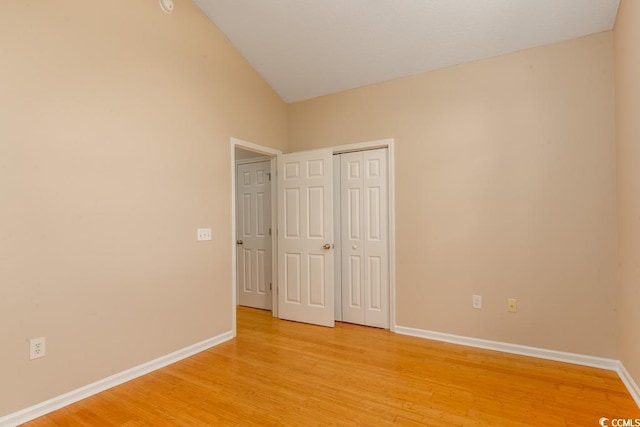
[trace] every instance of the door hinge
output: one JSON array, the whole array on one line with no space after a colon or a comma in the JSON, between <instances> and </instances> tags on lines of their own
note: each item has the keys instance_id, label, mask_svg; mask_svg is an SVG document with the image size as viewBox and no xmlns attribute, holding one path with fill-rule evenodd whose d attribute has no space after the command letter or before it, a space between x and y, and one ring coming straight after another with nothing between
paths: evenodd
<instances>
[{"instance_id":1,"label":"door hinge","mask_svg":"<svg viewBox=\"0 0 640 427\"><path fill-rule=\"evenodd\" d=\"M271 181L271 173L269 172L268 171L267 176L269 181Z\"/></svg>"},{"instance_id":2,"label":"door hinge","mask_svg":"<svg viewBox=\"0 0 640 427\"><path fill-rule=\"evenodd\" d=\"M270 226L269 231L269 236L272 236L272 229Z\"/></svg>"},{"instance_id":3,"label":"door hinge","mask_svg":"<svg viewBox=\"0 0 640 427\"><path fill-rule=\"evenodd\" d=\"M270 281L269 288L271 292L272 289L272 284Z\"/></svg>"}]
</instances>

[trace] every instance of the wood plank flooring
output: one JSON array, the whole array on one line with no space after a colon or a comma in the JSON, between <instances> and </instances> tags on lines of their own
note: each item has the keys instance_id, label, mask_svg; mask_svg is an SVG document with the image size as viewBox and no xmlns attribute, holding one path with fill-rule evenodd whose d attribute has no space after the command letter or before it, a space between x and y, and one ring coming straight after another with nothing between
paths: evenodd
<instances>
[{"instance_id":1,"label":"wood plank flooring","mask_svg":"<svg viewBox=\"0 0 640 427\"><path fill-rule=\"evenodd\" d=\"M597 426L600 418L640 418L640 411L615 372L396 335L388 331L340 323L333 329L273 319L269 312L240 307L238 311L238 338L172 365L64 408L27 424L32 427L69 426L174 426L283 425L300 426L329 425L500 426Z\"/></svg>"}]
</instances>

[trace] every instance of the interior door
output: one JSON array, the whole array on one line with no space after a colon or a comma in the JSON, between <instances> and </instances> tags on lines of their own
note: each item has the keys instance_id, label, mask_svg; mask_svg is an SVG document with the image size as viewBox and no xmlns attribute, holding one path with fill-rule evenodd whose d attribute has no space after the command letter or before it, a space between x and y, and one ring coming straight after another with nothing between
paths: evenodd
<instances>
[{"instance_id":1,"label":"interior door","mask_svg":"<svg viewBox=\"0 0 640 427\"><path fill-rule=\"evenodd\" d=\"M272 286L271 225L271 197L270 164L269 160L255 163L238 164L236 184L237 192L236 198L237 204L237 271L238 303L244 306L272 310Z\"/></svg>"},{"instance_id":2,"label":"interior door","mask_svg":"<svg viewBox=\"0 0 640 427\"><path fill-rule=\"evenodd\" d=\"M342 269L342 319L346 322L385 328L389 328L389 254L388 231L388 194L387 149L374 150L340 154L341 172L341 223Z\"/></svg>"},{"instance_id":3,"label":"interior door","mask_svg":"<svg viewBox=\"0 0 640 427\"><path fill-rule=\"evenodd\" d=\"M331 149L286 154L278 157L278 300L279 318L334 327L334 318L333 234L332 155Z\"/></svg>"}]
</instances>

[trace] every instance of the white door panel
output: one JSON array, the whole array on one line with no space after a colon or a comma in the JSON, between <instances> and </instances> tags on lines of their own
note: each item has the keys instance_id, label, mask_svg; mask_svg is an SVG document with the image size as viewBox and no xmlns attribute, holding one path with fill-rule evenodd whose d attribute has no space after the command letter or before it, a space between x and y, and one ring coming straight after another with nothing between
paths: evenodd
<instances>
[{"instance_id":1,"label":"white door panel","mask_svg":"<svg viewBox=\"0 0 640 427\"><path fill-rule=\"evenodd\" d=\"M388 225L388 191L387 150L373 150L363 152L364 168L364 203L365 211L364 218L366 267L365 272L365 289L366 325L389 328L389 248Z\"/></svg>"},{"instance_id":2,"label":"white door panel","mask_svg":"<svg viewBox=\"0 0 640 427\"><path fill-rule=\"evenodd\" d=\"M334 327L334 302L333 243L332 154L330 149L282 155L278 157L278 202L280 206L278 220L278 264L279 292L278 297L280 318Z\"/></svg>"},{"instance_id":3,"label":"white door panel","mask_svg":"<svg viewBox=\"0 0 640 427\"><path fill-rule=\"evenodd\" d=\"M271 237L269 233L269 229L271 222L271 185L269 181L270 161L237 165L236 191L237 209L237 269L238 301L240 305L270 310L272 306L272 297L270 286L272 278L271 247Z\"/></svg>"},{"instance_id":4,"label":"white door panel","mask_svg":"<svg viewBox=\"0 0 640 427\"><path fill-rule=\"evenodd\" d=\"M342 310L342 291L341 286L342 281L341 277L342 271L342 254L341 231L341 204L340 200L341 194L341 166L340 155L333 155L333 183L334 205L334 236L335 240L334 255L334 319L337 321L343 321Z\"/></svg>"},{"instance_id":5,"label":"white door panel","mask_svg":"<svg viewBox=\"0 0 640 427\"><path fill-rule=\"evenodd\" d=\"M342 270L342 317L344 321L354 323L385 328L389 328L389 269L387 149L374 150L341 154L341 214Z\"/></svg>"},{"instance_id":6,"label":"white door panel","mask_svg":"<svg viewBox=\"0 0 640 427\"><path fill-rule=\"evenodd\" d=\"M362 152L341 154L341 206L342 238L343 270L342 274L343 320L350 323L365 324L363 277L363 268L364 246L362 238L363 226L361 214L363 199Z\"/></svg>"}]
</instances>

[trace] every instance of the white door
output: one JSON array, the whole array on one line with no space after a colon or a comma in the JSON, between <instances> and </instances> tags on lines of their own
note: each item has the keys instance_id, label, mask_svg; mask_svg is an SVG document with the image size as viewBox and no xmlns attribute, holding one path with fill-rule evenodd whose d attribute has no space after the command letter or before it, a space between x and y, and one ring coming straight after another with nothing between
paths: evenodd
<instances>
[{"instance_id":1,"label":"white door","mask_svg":"<svg viewBox=\"0 0 640 427\"><path fill-rule=\"evenodd\" d=\"M272 296L271 289L272 285L271 226L271 198L270 165L269 160L256 163L237 164L236 194L237 206L237 275L238 303L244 306L272 310Z\"/></svg>"},{"instance_id":2,"label":"white door","mask_svg":"<svg viewBox=\"0 0 640 427\"><path fill-rule=\"evenodd\" d=\"M278 303L280 318L334 327L333 231L332 150L318 150L283 155L278 157Z\"/></svg>"},{"instance_id":3,"label":"white door","mask_svg":"<svg viewBox=\"0 0 640 427\"><path fill-rule=\"evenodd\" d=\"M341 197L341 223L342 321L384 328L389 328L389 266L387 148L342 154L340 157L341 173Z\"/></svg>"}]
</instances>

